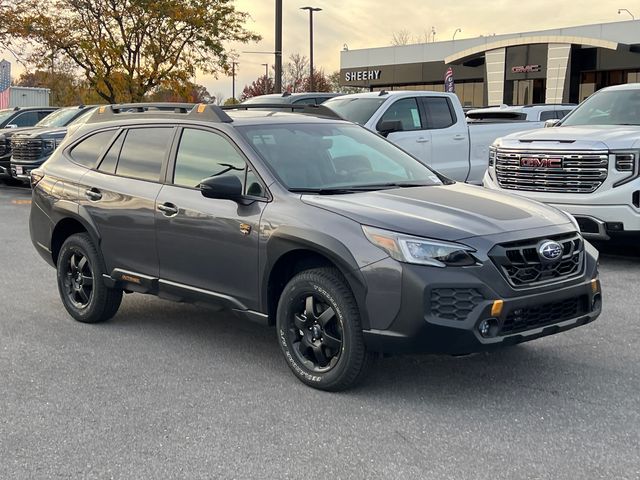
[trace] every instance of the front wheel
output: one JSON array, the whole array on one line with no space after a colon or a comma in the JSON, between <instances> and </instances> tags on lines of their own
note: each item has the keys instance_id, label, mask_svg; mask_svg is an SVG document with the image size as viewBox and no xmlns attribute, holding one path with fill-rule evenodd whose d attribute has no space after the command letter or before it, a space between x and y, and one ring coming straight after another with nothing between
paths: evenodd
<instances>
[{"instance_id":1,"label":"front wheel","mask_svg":"<svg viewBox=\"0 0 640 480\"><path fill-rule=\"evenodd\" d=\"M286 286L280 298L277 311L276 325L280 345L286 360L293 373L304 383L318 389L332 391L344 390L354 385L362 378L370 359L370 354L366 351L361 327L359 310L353 295L340 272L332 268L318 268L302 272L293 277Z\"/></svg>"},{"instance_id":2,"label":"front wheel","mask_svg":"<svg viewBox=\"0 0 640 480\"><path fill-rule=\"evenodd\" d=\"M78 321L86 323L95 323L108 320L116 314L122 299L122 290L107 288L102 279L105 270L102 259L88 234L80 233L69 237L63 244L58 257L57 266L57 280L60 297L66 309L71 316Z\"/></svg>"}]
</instances>

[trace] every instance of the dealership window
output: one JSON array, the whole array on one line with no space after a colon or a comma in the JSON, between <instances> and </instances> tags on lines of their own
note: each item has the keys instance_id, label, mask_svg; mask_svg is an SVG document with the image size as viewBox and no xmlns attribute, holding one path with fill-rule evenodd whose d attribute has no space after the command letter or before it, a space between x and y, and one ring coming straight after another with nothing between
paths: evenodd
<instances>
[{"instance_id":1,"label":"dealership window","mask_svg":"<svg viewBox=\"0 0 640 480\"><path fill-rule=\"evenodd\" d=\"M455 91L462 105L466 107L480 107L484 106L484 82L480 81L455 81ZM418 84L376 87L372 88L372 91L389 90L431 91L441 92L445 92L444 82L432 83Z\"/></svg>"}]
</instances>

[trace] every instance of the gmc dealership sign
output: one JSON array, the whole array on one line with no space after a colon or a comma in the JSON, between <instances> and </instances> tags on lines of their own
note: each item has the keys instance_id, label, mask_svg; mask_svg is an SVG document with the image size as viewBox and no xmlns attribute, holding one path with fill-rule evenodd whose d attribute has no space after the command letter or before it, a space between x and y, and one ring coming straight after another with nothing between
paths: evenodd
<instances>
[{"instance_id":1,"label":"gmc dealership sign","mask_svg":"<svg viewBox=\"0 0 640 480\"><path fill-rule=\"evenodd\" d=\"M380 79L381 74L381 70L361 70L357 71L345 72L345 82L353 81L357 81L376 80Z\"/></svg>"},{"instance_id":2,"label":"gmc dealership sign","mask_svg":"<svg viewBox=\"0 0 640 480\"><path fill-rule=\"evenodd\" d=\"M540 72L541 70L541 65L526 65L522 66L515 66L511 68L512 73L521 73Z\"/></svg>"}]
</instances>

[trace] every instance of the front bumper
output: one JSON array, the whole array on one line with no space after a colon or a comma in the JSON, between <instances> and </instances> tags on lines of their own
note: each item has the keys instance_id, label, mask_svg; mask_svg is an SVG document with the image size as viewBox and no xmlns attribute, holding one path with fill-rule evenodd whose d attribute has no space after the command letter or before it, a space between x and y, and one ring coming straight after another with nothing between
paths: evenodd
<instances>
[{"instance_id":1,"label":"front bumper","mask_svg":"<svg viewBox=\"0 0 640 480\"><path fill-rule=\"evenodd\" d=\"M383 329L372 328L363 330L368 350L386 353L439 353L459 355L490 350L527 341L568 330L592 322L601 314L602 296L597 271L597 251L588 245L583 273L578 278L539 287L516 290L507 287L499 272L490 263L479 267L451 268L440 269L413 265L403 265L401 279L401 299L398 313L388 327ZM503 302L500 312L492 311L496 299ZM482 321L489 321L489 331L481 334Z\"/></svg>"}]
</instances>

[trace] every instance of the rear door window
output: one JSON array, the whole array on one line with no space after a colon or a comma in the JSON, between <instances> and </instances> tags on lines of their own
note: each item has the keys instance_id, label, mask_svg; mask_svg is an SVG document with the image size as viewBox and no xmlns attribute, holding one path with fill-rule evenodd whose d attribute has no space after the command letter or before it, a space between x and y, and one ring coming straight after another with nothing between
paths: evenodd
<instances>
[{"instance_id":1,"label":"rear door window","mask_svg":"<svg viewBox=\"0 0 640 480\"><path fill-rule=\"evenodd\" d=\"M116 170L117 175L155 182L159 181L163 163L166 158L173 135L173 127L153 127L151 128L144 128L132 129L128 131L121 150Z\"/></svg>"},{"instance_id":2,"label":"rear door window","mask_svg":"<svg viewBox=\"0 0 640 480\"><path fill-rule=\"evenodd\" d=\"M111 174L115 174L117 164L119 155L123 145L126 132L122 132L108 150L99 166L98 170L102 172Z\"/></svg>"},{"instance_id":3,"label":"rear door window","mask_svg":"<svg viewBox=\"0 0 640 480\"><path fill-rule=\"evenodd\" d=\"M444 97L427 97L421 99L425 112L427 123L427 128L432 129L441 129L450 127L455 124L456 118L449 100Z\"/></svg>"}]
</instances>

